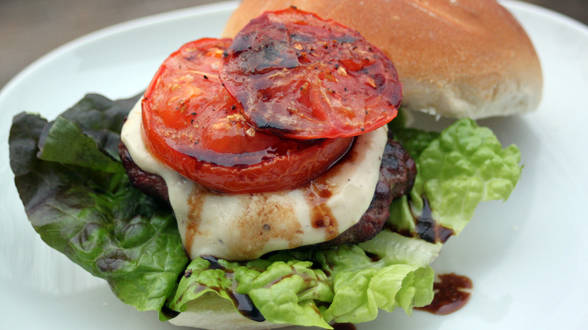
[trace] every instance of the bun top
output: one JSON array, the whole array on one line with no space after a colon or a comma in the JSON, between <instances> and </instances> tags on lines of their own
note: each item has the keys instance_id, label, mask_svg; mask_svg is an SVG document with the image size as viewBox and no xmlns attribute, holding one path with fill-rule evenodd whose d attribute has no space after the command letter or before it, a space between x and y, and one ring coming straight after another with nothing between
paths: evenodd
<instances>
[{"instance_id":1,"label":"bun top","mask_svg":"<svg viewBox=\"0 0 588 330\"><path fill-rule=\"evenodd\" d=\"M469 117L474 119L499 115L520 114L534 110L540 102L542 90L542 74L539 60L531 42L523 29L512 15L495 1L465 0L356 0L352 1L330 0L243 0L227 23L223 36L232 37L253 18L268 10L274 10L295 6L299 9L316 13L323 18L330 18L358 31L368 40L386 53L397 68L403 87L403 106L408 109L449 117Z\"/></svg>"}]
</instances>

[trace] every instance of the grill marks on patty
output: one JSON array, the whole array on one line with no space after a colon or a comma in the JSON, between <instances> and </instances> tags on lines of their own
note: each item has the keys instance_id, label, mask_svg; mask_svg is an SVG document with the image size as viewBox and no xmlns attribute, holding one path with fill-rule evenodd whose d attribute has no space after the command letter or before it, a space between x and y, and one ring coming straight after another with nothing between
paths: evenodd
<instances>
[{"instance_id":1,"label":"grill marks on patty","mask_svg":"<svg viewBox=\"0 0 588 330\"><path fill-rule=\"evenodd\" d=\"M389 217L389 208L392 201L408 193L412 187L416 174L416 164L405 149L397 142L389 138L385 148L380 169L380 173L373 198L368 209L363 215L358 223L349 228L334 239L322 244L328 246L333 246L348 243L359 243L371 239L383 229L384 225Z\"/></svg>"},{"instance_id":2,"label":"grill marks on patty","mask_svg":"<svg viewBox=\"0 0 588 330\"><path fill-rule=\"evenodd\" d=\"M380 168L380 173L373 198L368 209L357 223L333 239L318 245L325 246L332 246L350 243L359 243L371 239L382 230L389 216L389 207L392 201L408 193L412 187L416 173L416 164L405 149L397 142L389 138L384 151ZM126 146L121 142L119 146L119 153L123 164L133 185L147 194L161 199L169 203L168 192L165 181L161 176L143 171L133 161Z\"/></svg>"}]
</instances>

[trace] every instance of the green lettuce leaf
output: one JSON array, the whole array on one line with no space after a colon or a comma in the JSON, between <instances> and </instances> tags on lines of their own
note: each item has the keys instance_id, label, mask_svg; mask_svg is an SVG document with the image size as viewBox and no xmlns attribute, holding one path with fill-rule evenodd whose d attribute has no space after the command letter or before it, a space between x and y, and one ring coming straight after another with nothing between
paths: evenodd
<instances>
[{"instance_id":1,"label":"green lettuce leaf","mask_svg":"<svg viewBox=\"0 0 588 330\"><path fill-rule=\"evenodd\" d=\"M422 152L424 150L436 139L441 135L437 132L430 132L412 128L403 128L394 130L394 138L401 143L402 146L408 151L412 158L416 160Z\"/></svg>"},{"instance_id":2,"label":"green lettuce leaf","mask_svg":"<svg viewBox=\"0 0 588 330\"><path fill-rule=\"evenodd\" d=\"M419 267L425 267L432 263L438 256L443 245L439 243L434 244L420 239L404 236L386 229L370 240L359 244L359 247L369 254L377 256L382 259L388 264L407 264Z\"/></svg>"},{"instance_id":3,"label":"green lettuce leaf","mask_svg":"<svg viewBox=\"0 0 588 330\"><path fill-rule=\"evenodd\" d=\"M395 230L425 239L432 242L443 242L453 234L459 234L472 217L475 209L480 202L492 200L506 200L514 188L521 174L520 153L517 147L513 145L503 148L490 129L478 126L472 119L461 119L447 128L436 138L432 134L415 130L399 131L395 134L401 142L410 137L415 143L406 143L411 153L416 156L417 172L414 186L410 194L393 202L391 209L390 223ZM424 141L430 141L427 145Z\"/></svg>"},{"instance_id":4,"label":"green lettuce leaf","mask_svg":"<svg viewBox=\"0 0 588 330\"><path fill-rule=\"evenodd\" d=\"M390 311L400 306L409 314L413 307L425 306L432 301L434 273L428 265L438 254L440 245L426 243L419 239L405 237L385 230L373 240L360 245L344 246L320 250L302 249L274 254L266 258L244 263L235 263L219 260L220 268L201 258L192 261L182 279L174 297L168 307L179 312L197 311L195 301L207 298L207 294L213 293L238 307L233 294L246 294L268 322L272 323L329 328L331 322L366 322L376 318L379 309ZM403 261L408 258L415 263ZM414 250L415 246L422 249Z\"/></svg>"},{"instance_id":5,"label":"green lettuce leaf","mask_svg":"<svg viewBox=\"0 0 588 330\"><path fill-rule=\"evenodd\" d=\"M110 173L119 173L123 171L122 165L99 150L95 141L90 137L82 132L81 128L73 122L60 116L55 121L51 126L40 147L38 158L42 160L80 166L94 170ZM62 143L65 141L72 141L67 146Z\"/></svg>"},{"instance_id":6,"label":"green lettuce leaf","mask_svg":"<svg viewBox=\"0 0 588 330\"><path fill-rule=\"evenodd\" d=\"M409 315L414 307L420 307L429 304L433 298L433 288L434 272L429 266L422 267L406 263L396 263L392 261L396 258L387 254L388 249L383 246L379 246L373 250L384 253L368 255L360 246L354 245L335 248L321 253L324 258L322 267L329 267L333 282L334 297L332 303L324 312L325 318L330 321L355 323L371 321L376 318L379 308L390 312L397 307L402 307ZM383 239L377 239L372 245L387 244ZM387 231L383 231L380 235L390 233Z\"/></svg>"},{"instance_id":7,"label":"green lettuce leaf","mask_svg":"<svg viewBox=\"0 0 588 330\"><path fill-rule=\"evenodd\" d=\"M130 304L141 310L159 310L176 287L178 278L188 261L183 249L174 218L168 208L132 187L121 164L111 154L119 141L111 135L122 123L121 108L130 109L133 99L113 102L100 97L89 95L67 112L69 118L61 116L54 122L50 123L37 115L23 113L15 116L9 137L11 166L15 175L15 182L30 222L45 242L94 275L106 279L114 292L123 302ZM110 124L80 124L79 120L90 120L96 116L83 117L81 113L100 113L99 119L109 118ZM91 109L96 98L101 102L99 108ZM82 105L80 111L76 113L78 105ZM86 131L85 126L92 126Z\"/></svg>"},{"instance_id":8,"label":"green lettuce leaf","mask_svg":"<svg viewBox=\"0 0 588 330\"><path fill-rule=\"evenodd\" d=\"M224 260L217 261L222 267L211 267L210 262L201 258L192 261L188 267L170 304L170 308L179 312L184 312L190 303L208 293L213 293L235 304L235 308L239 307L237 296L244 295L249 298L266 320L275 323L281 323L308 326L330 327L321 316L314 301L330 302L333 295L327 277L321 269L311 269L312 262L295 260L281 261L257 260L242 264L228 262Z\"/></svg>"},{"instance_id":9,"label":"green lettuce leaf","mask_svg":"<svg viewBox=\"0 0 588 330\"><path fill-rule=\"evenodd\" d=\"M130 98L113 101L99 94L88 94L60 116L68 120L77 124L84 132L87 135L94 140L101 150L114 159L119 160L118 147L120 139L120 134L124 121L130 110L134 105L142 94Z\"/></svg>"}]
</instances>

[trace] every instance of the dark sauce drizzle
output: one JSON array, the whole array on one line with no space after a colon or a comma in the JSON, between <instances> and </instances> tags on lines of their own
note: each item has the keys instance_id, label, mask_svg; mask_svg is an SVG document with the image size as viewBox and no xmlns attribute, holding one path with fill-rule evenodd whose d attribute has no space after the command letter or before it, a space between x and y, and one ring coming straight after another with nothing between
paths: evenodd
<instances>
[{"instance_id":1,"label":"dark sauce drizzle","mask_svg":"<svg viewBox=\"0 0 588 330\"><path fill-rule=\"evenodd\" d=\"M306 190L305 195L307 201L311 206L311 223L313 228L324 228L327 235L327 239L331 239L337 236L338 232L338 226L337 221L327 203L332 194L331 187L325 182L323 182L322 178L319 178L311 182L310 182Z\"/></svg>"},{"instance_id":2,"label":"dark sauce drizzle","mask_svg":"<svg viewBox=\"0 0 588 330\"><path fill-rule=\"evenodd\" d=\"M438 275L440 281L434 283L434 287L435 295L432 303L427 306L415 308L416 309L439 315L446 315L454 312L462 308L469 300L471 293L462 289L473 289L473 282L467 277L451 273L447 274Z\"/></svg>"},{"instance_id":3,"label":"dark sauce drizzle","mask_svg":"<svg viewBox=\"0 0 588 330\"><path fill-rule=\"evenodd\" d=\"M314 228L325 228L327 241L333 239L339 235L338 224L336 217L333 214L327 203L331 196L333 187L328 184L328 178L336 175L343 164L355 162L358 154L353 149L357 140L355 137L343 155L333 163L329 169L329 174L324 174L309 182L304 193L306 201L310 204L311 210L311 223Z\"/></svg>"},{"instance_id":4,"label":"dark sauce drizzle","mask_svg":"<svg viewBox=\"0 0 588 330\"><path fill-rule=\"evenodd\" d=\"M434 243L438 242L445 243L449 237L453 235L454 231L439 224L433 219L432 212L429 201L426 197L422 197L423 201L423 207L422 214L418 217L412 216L415 220L415 227L417 235L422 239L429 242Z\"/></svg>"},{"instance_id":5,"label":"dark sauce drizzle","mask_svg":"<svg viewBox=\"0 0 588 330\"><path fill-rule=\"evenodd\" d=\"M175 317L179 315L180 313L171 309L168 307L164 305L161 309L161 313L166 316L166 317L170 319Z\"/></svg>"},{"instance_id":6,"label":"dark sauce drizzle","mask_svg":"<svg viewBox=\"0 0 588 330\"><path fill-rule=\"evenodd\" d=\"M423 202L423 209L421 214L419 215L414 214L412 208L409 207L410 212L415 224L415 232L413 233L407 230L403 230L390 226L393 231L408 237L418 237L430 243L439 243L437 242L445 243L455 232L451 229L443 226L437 223L437 222L433 217L430 203L427 198L423 196L422 198ZM406 196L410 199L410 195Z\"/></svg>"},{"instance_id":7,"label":"dark sauce drizzle","mask_svg":"<svg viewBox=\"0 0 588 330\"><path fill-rule=\"evenodd\" d=\"M213 256L201 256L201 258L209 262L209 269L220 269L227 272L232 272L232 271L227 269L219 263L217 258Z\"/></svg>"},{"instance_id":8,"label":"dark sauce drizzle","mask_svg":"<svg viewBox=\"0 0 588 330\"><path fill-rule=\"evenodd\" d=\"M261 322L265 321L265 318L253 303L248 295L239 293L233 290L227 292L234 304L242 315L254 321ZM213 256L201 256L202 259L207 260L210 264L209 269L220 269L228 273L232 273L232 271L226 268L218 262L217 258ZM215 290L220 291L220 288L211 288Z\"/></svg>"},{"instance_id":9,"label":"dark sauce drizzle","mask_svg":"<svg viewBox=\"0 0 588 330\"><path fill-rule=\"evenodd\" d=\"M248 295L238 293L235 291L229 291L229 295L233 301L233 302L237 307L238 311L244 316L254 321L261 322L265 321L265 318L252 302Z\"/></svg>"},{"instance_id":10,"label":"dark sauce drizzle","mask_svg":"<svg viewBox=\"0 0 588 330\"><path fill-rule=\"evenodd\" d=\"M372 262L377 262L381 260L382 258L378 255L373 253L367 252L369 251L364 251L365 255L370 258Z\"/></svg>"}]
</instances>

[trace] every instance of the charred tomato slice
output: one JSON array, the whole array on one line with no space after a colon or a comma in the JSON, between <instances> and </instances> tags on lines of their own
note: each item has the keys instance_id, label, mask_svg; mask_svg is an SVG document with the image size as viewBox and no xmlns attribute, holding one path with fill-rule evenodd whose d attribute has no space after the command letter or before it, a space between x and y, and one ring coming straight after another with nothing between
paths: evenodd
<instances>
[{"instance_id":1,"label":"charred tomato slice","mask_svg":"<svg viewBox=\"0 0 588 330\"><path fill-rule=\"evenodd\" d=\"M179 173L213 190L222 192L241 193L261 192L291 189L302 185L324 172L346 152L352 143L351 139L326 139L307 141L290 140L258 131L244 119L240 105L226 90L221 83L219 77L223 54L231 43L229 39L201 39L186 44L167 58L161 66L146 91L142 103L142 118L146 145L154 155Z\"/></svg>"},{"instance_id":2,"label":"charred tomato slice","mask_svg":"<svg viewBox=\"0 0 588 330\"><path fill-rule=\"evenodd\" d=\"M395 118L401 99L401 87L396 70L385 54L367 41L357 32L331 20L324 20L311 13L291 8L280 11L268 12L254 19L239 32L228 50L220 76L227 89L242 105L246 119L258 128L291 138L301 139L334 138L356 136L377 129Z\"/></svg>"}]
</instances>

